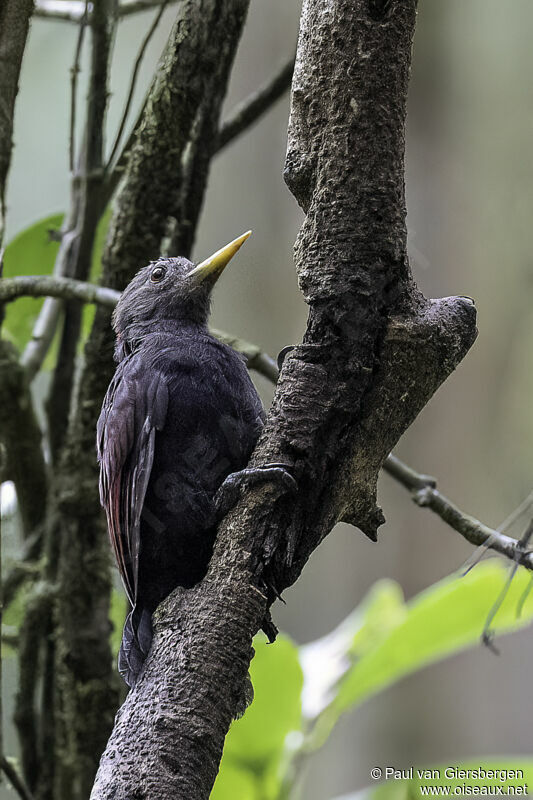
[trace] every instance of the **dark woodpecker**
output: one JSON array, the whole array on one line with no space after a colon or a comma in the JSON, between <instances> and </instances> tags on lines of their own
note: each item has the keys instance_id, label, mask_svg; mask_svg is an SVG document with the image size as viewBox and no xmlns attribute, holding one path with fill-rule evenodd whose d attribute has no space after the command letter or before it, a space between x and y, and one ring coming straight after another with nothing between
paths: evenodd
<instances>
[{"instance_id":1,"label":"dark woodpecker","mask_svg":"<svg viewBox=\"0 0 533 800\"><path fill-rule=\"evenodd\" d=\"M118 667L128 685L134 686L151 645L152 635L151 616L158 605L175 587L192 587L204 577L212 552L217 522L224 503L224 489L234 502L236 487L260 472L263 479L280 479L289 489L294 481L281 465L267 465L259 470L244 470L262 428L265 413L242 356L212 336L207 329L211 292L223 269L249 236L247 232L197 266L184 258L162 258L139 271L122 294L112 317L116 338L115 359L119 364L106 394L97 427L97 448L100 465L100 496L107 515L109 534L119 570L132 610L125 623Z\"/></svg>"}]
</instances>

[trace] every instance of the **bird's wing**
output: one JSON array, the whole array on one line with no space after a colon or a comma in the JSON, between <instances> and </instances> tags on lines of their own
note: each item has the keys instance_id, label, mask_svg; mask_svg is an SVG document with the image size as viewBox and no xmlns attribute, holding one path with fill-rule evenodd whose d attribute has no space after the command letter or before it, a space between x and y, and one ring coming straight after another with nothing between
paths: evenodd
<instances>
[{"instance_id":1,"label":"bird's wing","mask_svg":"<svg viewBox=\"0 0 533 800\"><path fill-rule=\"evenodd\" d=\"M142 369L140 364L136 364L132 357L120 364L106 394L97 427L97 448L100 465L100 500L106 511L110 538L121 577L130 602L134 607L137 597L137 586L140 543L140 521L153 462L156 432L164 427L168 404L168 391L166 382L161 373Z\"/></svg>"}]
</instances>

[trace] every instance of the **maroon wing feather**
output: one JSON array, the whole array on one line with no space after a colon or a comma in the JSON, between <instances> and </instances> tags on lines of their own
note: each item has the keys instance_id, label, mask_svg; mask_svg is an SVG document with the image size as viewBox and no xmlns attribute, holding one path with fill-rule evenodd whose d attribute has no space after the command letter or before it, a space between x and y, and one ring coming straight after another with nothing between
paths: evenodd
<instances>
[{"instance_id":1,"label":"maroon wing feather","mask_svg":"<svg viewBox=\"0 0 533 800\"><path fill-rule=\"evenodd\" d=\"M100 500L106 511L109 534L122 580L130 602L134 607L137 595L138 564L140 547L140 520L153 462L156 432L164 427L168 404L168 391L164 377L158 372L144 370L132 355L120 364L106 394L97 426L97 448L100 465Z\"/></svg>"}]
</instances>

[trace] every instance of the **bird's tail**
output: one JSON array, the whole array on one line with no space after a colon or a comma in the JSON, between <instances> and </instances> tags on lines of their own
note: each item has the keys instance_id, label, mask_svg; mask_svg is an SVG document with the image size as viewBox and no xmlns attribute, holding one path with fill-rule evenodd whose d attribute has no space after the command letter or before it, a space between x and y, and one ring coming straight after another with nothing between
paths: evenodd
<instances>
[{"instance_id":1,"label":"bird's tail","mask_svg":"<svg viewBox=\"0 0 533 800\"><path fill-rule=\"evenodd\" d=\"M152 629L151 614L144 608L135 607L128 615L124 626L122 640L118 658L118 669L127 684L131 687L135 686L141 669L149 651L152 639Z\"/></svg>"}]
</instances>

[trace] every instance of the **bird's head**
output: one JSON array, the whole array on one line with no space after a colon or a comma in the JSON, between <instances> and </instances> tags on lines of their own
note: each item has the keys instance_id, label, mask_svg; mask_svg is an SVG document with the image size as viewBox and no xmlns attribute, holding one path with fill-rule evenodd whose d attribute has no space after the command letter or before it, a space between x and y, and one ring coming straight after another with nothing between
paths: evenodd
<instances>
[{"instance_id":1,"label":"bird's head","mask_svg":"<svg viewBox=\"0 0 533 800\"><path fill-rule=\"evenodd\" d=\"M236 239L197 265L182 257L172 258L162 258L141 269L123 291L113 314L113 326L119 340L124 343L142 339L144 335L156 329L158 322L164 323L170 321L180 324L205 326L208 319L212 289L225 267L250 235L250 231Z\"/></svg>"}]
</instances>

